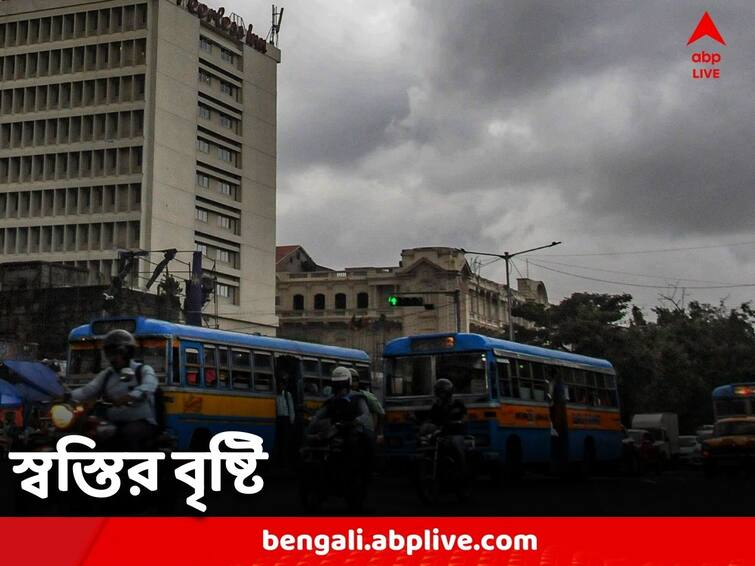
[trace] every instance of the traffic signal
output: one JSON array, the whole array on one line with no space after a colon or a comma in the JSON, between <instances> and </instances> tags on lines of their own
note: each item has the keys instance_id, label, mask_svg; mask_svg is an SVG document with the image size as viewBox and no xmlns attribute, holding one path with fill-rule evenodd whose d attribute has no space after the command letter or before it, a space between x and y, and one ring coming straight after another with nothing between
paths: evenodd
<instances>
[{"instance_id":1,"label":"traffic signal","mask_svg":"<svg viewBox=\"0 0 755 566\"><path fill-rule=\"evenodd\" d=\"M423 297L405 297L394 295L390 295L387 300L388 304L393 307L420 307L425 306Z\"/></svg>"}]
</instances>

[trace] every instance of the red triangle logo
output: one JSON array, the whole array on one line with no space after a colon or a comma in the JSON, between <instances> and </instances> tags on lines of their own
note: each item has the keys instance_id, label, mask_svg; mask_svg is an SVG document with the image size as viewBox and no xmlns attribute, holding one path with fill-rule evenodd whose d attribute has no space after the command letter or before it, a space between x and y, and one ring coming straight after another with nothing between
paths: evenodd
<instances>
[{"instance_id":1,"label":"red triangle logo","mask_svg":"<svg viewBox=\"0 0 755 566\"><path fill-rule=\"evenodd\" d=\"M687 45L691 44L704 36L708 36L721 44L726 45L725 40L719 32L715 24L706 10L689 39Z\"/></svg>"}]
</instances>

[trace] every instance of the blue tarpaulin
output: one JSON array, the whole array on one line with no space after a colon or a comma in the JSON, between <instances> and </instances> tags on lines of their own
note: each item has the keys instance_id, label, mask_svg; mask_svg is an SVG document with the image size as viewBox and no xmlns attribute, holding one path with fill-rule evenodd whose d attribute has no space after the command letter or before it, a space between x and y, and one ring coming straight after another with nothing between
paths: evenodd
<instances>
[{"instance_id":1,"label":"blue tarpaulin","mask_svg":"<svg viewBox=\"0 0 755 566\"><path fill-rule=\"evenodd\" d=\"M12 381L18 394L26 401L35 402L45 402L62 396L64 391L55 372L46 365L39 362L4 360L0 364L7 367L12 373Z\"/></svg>"},{"instance_id":2,"label":"blue tarpaulin","mask_svg":"<svg viewBox=\"0 0 755 566\"><path fill-rule=\"evenodd\" d=\"M0 380L0 408L11 408L18 407L22 404L22 400L20 394L13 385L1 379Z\"/></svg>"}]
</instances>

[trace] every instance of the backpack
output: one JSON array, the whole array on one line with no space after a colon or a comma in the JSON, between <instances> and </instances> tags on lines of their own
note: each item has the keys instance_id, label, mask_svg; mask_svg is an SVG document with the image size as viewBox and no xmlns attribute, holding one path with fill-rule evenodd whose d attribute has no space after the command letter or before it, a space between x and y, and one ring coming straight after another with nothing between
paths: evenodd
<instances>
[{"instance_id":1,"label":"backpack","mask_svg":"<svg viewBox=\"0 0 755 566\"><path fill-rule=\"evenodd\" d=\"M157 425L158 432L163 432L166 427L166 405L164 392L159 383L153 395L155 418ZM135 377L138 385L142 385L142 369L144 364L140 363L135 370ZM103 381L102 388L98 397L103 397L110 377L115 373L111 370Z\"/></svg>"}]
</instances>

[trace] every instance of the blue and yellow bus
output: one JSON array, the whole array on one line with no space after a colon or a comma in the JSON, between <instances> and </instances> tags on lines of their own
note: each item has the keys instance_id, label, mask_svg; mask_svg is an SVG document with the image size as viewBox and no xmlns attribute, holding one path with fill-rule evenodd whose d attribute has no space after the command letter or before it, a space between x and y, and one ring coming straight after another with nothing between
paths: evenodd
<instances>
[{"instance_id":1,"label":"blue and yellow bus","mask_svg":"<svg viewBox=\"0 0 755 566\"><path fill-rule=\"evenodd\" d=\"M739 383L723 385L715 388L712 394L714 416L715 422L724 418L742 416L755 416L755 383L750 382L748 383Z\"/></svg>"},{"instance_id":2,"label":"blue and yellow bus","mask_svg":"<svg viewBox=\"0 0 755 566\"><path fill-rule=\"evenodd\" d=\"M166 402L166 427L176 437L178 449L200 449L206 446L211 436L219 432L230 430L250 432L261 436L268 451L272 450L274 440L276 381L285 373L297 387L293 394L300 418L303 412L316 409L330 393L330 374L337 365L356 368L363 382L369 383L371 379L369 355L363 351L262 336L190 326L141 317L102 319L76 328L70 332L67 382L72 386L86 383L107 365L100 344L106 333L119 327L134 334L139 346L136 358L154 368L164 393Z\"/></svg>"},{"instance_id":3,"label":"blue and yellow bus","mask_svg":"<svg viewBox=\"0 0 755 566\"><path fill-rule=\"evenodd\" d=\"M568 453L568 462L593 465L596 461L618 461L622 454L622 432L614 367L608 361L570 353L526 345L469 333L450 333L402 337L389 342L384 349L384 373L386 417L385 442L390 455L409 455L414 449L415 433L412 414L429 409L432 402L433 383L440 378L448 378L455 384L455 395L465 402L468 409L469 433L475 436L478 451L488 463L515 473L530 464L550 464L560 446L561 462Z\"/></svg>"}]
</instances>

